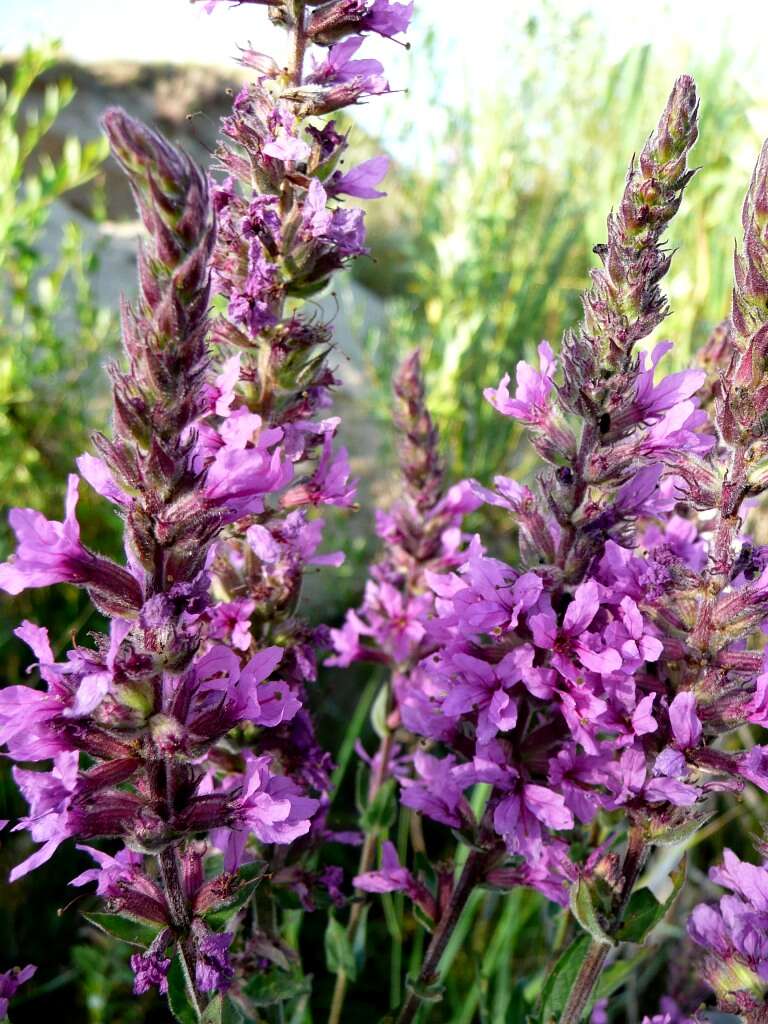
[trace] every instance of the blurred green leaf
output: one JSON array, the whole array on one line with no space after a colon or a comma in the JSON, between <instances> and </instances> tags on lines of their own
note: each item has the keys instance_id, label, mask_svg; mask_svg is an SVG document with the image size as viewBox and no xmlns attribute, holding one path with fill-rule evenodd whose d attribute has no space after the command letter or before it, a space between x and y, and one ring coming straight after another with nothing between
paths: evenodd
<instances>
[{"instance_id":1,"label":"blurred green leaf","mask_svg":"<svg viewBox=\"0 0 768 1024\"><path fill-rule=\"evenodd\" d=\"M244 987L246 995L255 1007L265 1007L299 998L311 991L311 977L302 975L297 969L287 973L275 967L266 972L253 974L247 981Z\"/></svg>"},{"instance_id":2,"label":"blurred green leaf","mask_svg":"<svg viewBox=\"0 0 768 1024\"><path fill-rule=\"evenodd\" d=\"M331 915L329 918L325 933L325 948L327 969L334 975L343 972L353 983L357 976L357 962L345 927Z\"/></svg>"}]
</instances>

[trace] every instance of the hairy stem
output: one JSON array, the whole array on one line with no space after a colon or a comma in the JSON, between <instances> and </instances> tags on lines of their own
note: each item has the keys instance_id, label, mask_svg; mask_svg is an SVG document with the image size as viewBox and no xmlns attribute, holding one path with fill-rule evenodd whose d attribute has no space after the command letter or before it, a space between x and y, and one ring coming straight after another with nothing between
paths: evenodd
<instances>
[{"instance_id":1,"label":"hairy stem","mask_svg":"<svg viewBox=\"0 0 768 1024\"><path fill-rule=\"evenodd\" d=\"M610 948L608 944L592 940L572 989L560 1020L560 1024L577 1024L581 1019L602 972Z\"/></svg>"},{"instance_id":2,"label":"hairy stem","mask_svg":"<svg viewBox=\"0 0 768 1024\"><path fill-rule=\"evenodd\" d=\"M182 931L188 929L190 922L188 905L184 892L176 846L172 845L163 850L158 856L159 869L168 906L174 928Z\"/></svg>"},{"instance_id":3,"label":"hairy stem","mask_svg":"<svg viewBox=\"0 0 768 1024\"><path fill-rule=\"evenodd\" d=\"M185 894L177 847L175 843L163 850L157 857L160 875L172 925L178 936L178 952L180 957L189 998L199 1019L203 1015L195 982L195 971L196 955L194 943L190 933L190 925L191 921L189 904Z\"/></svg>"},{"instance_id":4,"label":"hairy stem","mask_svg":"<svg viewBox=\"0 0 768 1024\"><path fill-rule=\"evenodd\" d=\"M593 940L588 949L558 1024L579 1024L591 999L603 970L608 953L611 948L609 944ZM644 837L642 827L632 824L629 831L627 848L622 869L622 882L613 904L610 923L606 929L608 936L614 936L620 928L631 894L648 855L649 847Z\"/></svg>"},{"instance_id":5,"label":"hairy stem","mask_svg":"<svg viewBox=\"0 0 768 1024\"><path fill-rule=\"evenodd\" d=\"M303 76L303 67L307 43L307 38L305 28L305 0L293 0L293 26L291 34L291 53L289 69L289 73L292 83L297 86L301 84Z\"/></svg>"}]
</instances>

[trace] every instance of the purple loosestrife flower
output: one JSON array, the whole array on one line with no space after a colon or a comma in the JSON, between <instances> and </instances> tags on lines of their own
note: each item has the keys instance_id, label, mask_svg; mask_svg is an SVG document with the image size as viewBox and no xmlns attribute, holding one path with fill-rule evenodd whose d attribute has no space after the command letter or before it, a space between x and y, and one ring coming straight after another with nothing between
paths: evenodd
<instances>
[{"instance_id":1,"label":"purple loosestrife flower","mask_svg":"<svg viewBox=\"0 0 768 1024\"><path fill-rule=\"evenodd\" d=\"M245 854L248 828L265 842L285 842L308 833L307 817L319 809L318 800L288 789L276 804L269 783L272 762L303 786L308 782L323 805L327 800L329 759L314 741L304 688L316 678L315 652L321 632L311 632L301 620L299 604L303 574L308 566L338 566L345 558L342 552L321 553L323 521L315 513L323 505L354 508L355 491L346 450L333 446L339 420L326 414L335 380L327 361L333 332L303 300L323 288L334 271L366 251L363 211L342 205L342 197L374 198L384 194L377 188L387 169L388 159L379 156L343 172L337 169L348 143L331 120L321 127L307 119L353 104L362 97L390 91L381 62L358 55L366 33L394 34L405 28L410 15L395 4L376 2L301 5L277 12L291 30L302 34L299 63L284 70L265 55L246 52L242 62L256 71L257 79L237 94L231 115L224 119L217 159L225 177L213 190L220 228L211 263L213 288L227 312L214 321L214 339L222 356L206 382L206 414L197 421L199 466L206 471L206 497L228 508L229 528L209 561L215 603L201 616L205 646L221 643L230 627L243 657L252 654L257 636L265 646L278 637L286 652L278 681L263 681L252 690L247 717L251 748L263 755L256 762L243 752L247 781L232 829L217 834L233 863ZM213 715L213 701L221 701L217 714L231 717L237 703L210 690L202 717ZM317 812L317 839L323 834L322 813Z\"/></svg>"},{"instance_id":2,"label":"purple loosestrife flower","mask_svg":"<svg viewBox=\"0 0 768 1024\"><path fill-rule=\"evenodd\" d=\"M725 642L711 657L733 658L733 681L718 692L727 671L688 680L686 637L679 630L694 628L685 607L713 543L706 523L676 515L676 502L688 496L691 458L705 465L716 444L707 412L697 404L705 373L687 370L657 380L657 365L670 346L659 344L650 357L634 355L634 348L667 314L659 284L670 263L660 241L690 179L686 157L697 136L695 88L687 76L677 83L655 132L630 170L622 203L609 221L609 238L585 301L585 323L565 338L561 367L548 344L539 346L540 369L518 365L516 392L511 396L508 376L485 396L502 414L520 418L551 471L539 479L538 492L499 476L494 491L472 484L475 497L513 514L520 528L521 565L514 568L486 554L479 539L451 545L450 556L418 564L419 573L398 581L399 541L430 535L430 558L441 551L428 527L439 493L438 474L423 476L423 497L410 518L380 517L392 554L373 568L365 601L334 635L338 665L366 658L394 665L396 704L387 722L438 744L434 753L416 752L413 777L401 778L403 804L468 835L496 876L535 886L556 900L579 874L579 864L568 865L568 834L603 811L622 809L631 828L642 828L649 841L679 827L696 827L705 793L718 788L739 789L745 779L765 788L768 779L761 750L725 755L711 749L712 738L761 713L754 658L737 654L746 631L762 621L762 585L737 579L711 620ZM381 582L415 587L409 647L394 651L379 612ZM494 787L482 822L474 821L465 794L480 781ZM541 871L522 871L513 858L540 858ZM401 622L407 604L389 602L391 624ZM430 452L429 428L422 416L421 450ZM691 651L690 666L701 666Z\"/></svg>"},{"instance_id":3,"label":"purple loosestrife flower","mask_svg":"<svg viewBox=\"0 0 768 1024\"><path fill-rule=\"evenodd\" d=\"M765 865L755 865L742 861L731 851L726 848L722 866L712 868L709 874L713 882L728 890L716 906L701 904L695 907L688 922L688 935L707 952L703 976L717 996L718 1008L727 1013L735 1013L747 1021L757 1022L763 1019L765 991L768 986L768 871Z\"/></svg>"},{"instance_id":4,"label":"purple loosestrife flower","mask_svg":"<svg viewBox=\"0 0 768 1024\"><path fill-rule=\"evenodd\" d=\"M340 562L340 554L317 555L322 525L310 512L321 504L354 504L347 452L332 449L338 421L322 418L335 382L325 360L331 330L295 302L324 286L334 271L365 251L363 212L341 206L339 197L377 198L387 160L378 157L342 174L336 169L347 139L304 120L389 89L378 62L351 60L365 32L396 36L407 26L413 5L379 0L332 1L273 13L302 19L298 35L333 47L311 81L298 60L284 73L262 59L266 79L238 94L219 155L228 176L213 197L222 230L216 243L206 181L184 155L117 111L106 116L114 153L129 175L149 238L139 262L140 300L122 311L126 366L112 368L114 415L113 437L96 439L100 458L82 457L78 467L95 489L118 507L125 521L127 569L112 566L82 552L71 509L61 525L32 522L31 529L47 533L29 560L42 559L40 547L62 556L38 582L67 580L84 584L113 620L109 638L98 638L94 652L77 648L63 666L55 664L45 637L26 628L49 689L32 700L9 700L2 721L15 756L33 742L24 727L31 724L57 760L53 772L15 770L32 808L24 824L43 846L19 871L48 856L64 837L113 836L127 844L115 857L94 852L98 866L73 881L94 882L111 909L161 926L155 942L132 958L137 994L155 986L165 992L174 957L180 958L193 1004L230 987L246 944L233 931L215 932L204 917L263 846L286 846L309 834L316 814L318 839L329 834L320 817L328 766L313 737L302 686L314 678L317 639L295 613L305 565ZM414 661L427 631L419 620L433 604L432 591L399 589L403 567L414 585L429 570L456 568L463 560L462 517L480 502L468 485L442 494L434 451L417 457L419 431L433 431L427 414L406 442L410 494L382 529L400 534L395 571L376 580L382 615L377 630L399 662ZM224 364L210 366L206 342L211 281L227 313L216 318L213 337ZM463 796L469 777L459 776L444 804L466 824L472 815ZM205 882L203 837L225 854L225 871ZM557 821L535 785L525 781L521 791L542 820ZM438 910L429 892L414 881L409 890L433 918ZM274 880L302 876L286 851ZM414 401L413 366L400 381L403 402ZM306 795L303 784L308 777L321 799ZM15 569L24 570L26 531ZM429 529L415 529L427 509Z\"/></svg>"},{"instance_id":5,"label":"purple loosestrife flower","mask_svg":"<svg viewBox=\"0 0 768 1024\"><path fill-rule=\"evenodd\" d=\"M464 789L463 780L457 778L455 773L456 761L451 755L438 759L419 750L414 756L415 779L406 778L400 779L403 789L401 800L404 805L425 814L436 821L452 827L460 828L464 818L471 817L471 812L463 794Z\"/></svg>"},{"instance_id":6,"label":"purple loosestrife flower","mask_svg":"<svg viewBox=\"0 0 768 1024\"><path fill-rule=\"evenodd\" d=\"M426 886L415 878L410 871L400 865L396 849L392 843L388 841L382 845L381 865L379 869L358 875L352 880L355 887L365 892L379 893L403 892L430 917L436 918L436 908L434 899Z\"/></svg>"},{"instance_id":7,"label":"purple loosestrife flower","mask_svg":"<svg viewBox=\"0 0 768 1024\"><path fill-rule=\"evenodd\" d=\"M207 992L226 991L230 986L234 977L234 969L231 962L228 951L233 939L233 933L222 933L202 932L196 936L196 944L198 955L196 962L196 985L201 992Z\"/></svg>"},{"instance_id":8,"label":"purple loosestrife flower","mask_svg":"<svg viewBox=\"0 0 768 1024\"><path fill-rule=\"evenodd\" d=\"M593 580L588 580L578 586L562 620L562 626L558 627L557 619L551 607L545 607L534 615L530 615L529 621L536 645L541 648L554 650L552 663L559 673L575 682L584 669L599 673L609 674L621 670L623 662L619 651L606 647L601 650L595 648L603 647L598 633L588 632L588 628L593 622L600 606L599 585Z\"/></svg>"},{"instance_id":9,"label":"purple loosestrife flower","mask_svg":"<svg viewBox=\"0 0 768 1024\"><path fill-rule=\"evenodd\" d=\"M330 86L329 94L324 98L323 107L329 110L354 103L363 96L378 95L389 91L389 85L383 74L383 67L379 61L370 59L358 60L351 59L365 41L361 36L353 36L330 48L323 60L315 63L313 72L307 77L306 82L311 85ZM373 191L367 185L363 195L358 191L351 192L338 186L338 180L346 176L350 181L362 175L372 177L374 185L386 172L388 161L382 166L381 161L387 161L383 156L364 162L357 171L353 170L346 175L334 172L337 183L335 191L368 198L377 198L385 194Z\"/></svg>"},{"instance_id":10,"label":"purple loosestrife flower","mask_svg":"<svg viewBox=\"0 0 768 1024\"><path fill-rule=\"evenodd\" d=\"M405 31L410 23L414 7L413 3L397 3L390 0L331 0L331 2L321 5L313 14L308 23L308 33L313 40L326 45L351 33L362 32L373 32L390 38Z\"/></svg>"},{"instance_id":11,"label":"purple loosestrife flower","mask_svg":"<svg viewBox=\"0 0 768 1024\"><path fill-rule=\"evenodd\" d=\"M29 509L13 509L8 517L19 542L16 554L7 562L0 565L0 588L11 594L18 594L28 588L42 587L61 582L75 583L87 587L96 604L106 613L134 615L141 601L139 585L130 573L106 559L91 553L81 544L79 526L75 513L78 496L79 478L71 474L68 483L65 518L63 522L50 521L36 511Z\"/></svg>"},{"instance_id":12,"label":"purple loosestrife flower","mask_svg":"<svg viewBox=\"0 0 768 1024\"><path fill-rule=\"evenodd\" d=\"M89 846L78 844L77 848L89 854L97 864L96 868L88 869L71 880L69 884L78 887L96 881L97 885L96 892L98 896L114 896L119 890L120 883L130 883L139 878L143 864L143 855L127 849L120 850L114 857Z\"/></svg>"},{"instance_id":13,"label":"purple loosestrife flower","mask_svg":"<svg viewBox=\"0 0 768 1024\"><path fill-rule=\"evenodd\" d=\"M145 993L157 985L159 992L165 994L168 990L167 974L172 962L160 952L147 952L133 955L129 958L134 977L133 994L140 995Z\"/></svg>"},{"instance_id":14,"label":"purple loosestrife flower","mask_svg":"<svg viewBox=\"0 0 768 1024\"><path fill-rule=\"evenodd\" d=\"M245 766L241 780L226 780L220 790L210 790L216 796L220 791L225 798L223 818L224 827L214 827L211 837L212 844L223 852L226 870L233 872L250 858L247 853L248 836L253 833L263 844L288 844L308 833L311 825L310 820L320 805L317 800L303 796L301 789L288 778L274 775L270 770L271 757L267 756L256 757L248 750L243 755Z\"/></svg>"},{"instance_id":15,"label":"purple loosestrife flower","mask_svg":"<svg viewBox=\"0 0 768 1024\"><path fill-rule=\"evenodd\" d=\"M547 342L542 342L539 346L540 371L537 371L524 362L519 362L517 368L517 388L513 400L509 395L509 375L505 374L497 389L486 388L484 395L494 408L504 415L511 416L530 426L546 427L551 412L550 399L554 385L556 362L551 348Z\"/></svg>"},{"instance_id":16,"label":"purple loosestrife flower","mask_svg":"<svg viewBox=\"0 0 768 1024\"><path fill-rule=\"evenodd\" d=\"M388 172L389 162L388 158L384 156L378 156L365 161L345 173L335 172L330 181L330 190L335 195L343 194L364 199L374 199L383 197L387 194L375 188Z\"/></svg>"},{"instance_id":17,"label":"purple loosestrife flower","mask_svg":"<svg viewBox=\"0 0 768 1024\"><path fill-rule=\"evenodd\" d=\"M32 839L43 844L37 851L11 871L10 878L12 882L49 860L60 844L77 832L77 820L72 807L78 772L78 753L73 752L58 755L54 761L54 767L50 773L25 770L17 767L13 769L13 778L29 805L30 815L21 819L14 829L28 829Z\"/></svg>"},{"instance_id":18,"label":"purple loosestrife flower","mask_svg":"<svg viewBox=\"0 0 768 1024\"><path fill-rule=\"evenodd\" d=\"M140 294L136 307L122 309L126 367L111 367L114 407L113 437L96 439L101 458L82 457L80 469L98 492L120 507L125 522L127 570L82 550L74 512L78 478L71 478L65 523L51 525L30 512L15 513L20 554L3 569L9 588L66 580L85 584L97 606L112 616L109 636L97 637L95 650L75 646L63 664L55 663L45 630L26 622L17 632L33 649L47 692L17 685L0 693L0 736L12 758L31 762L54 758L51 770L12 769L31 810L17 825L42 845L10 873L14 880L46 861L66 838L115 837L127 846L114 857L92 849L97 866L73 879L75 886L93 882L111 911L160 926L156 941L132 959L137 994L155 985L163 992L174 955L183 956L199 995L228 987L233 974L225 951L233 937L212 932L201 916L236 894L240 880L226 871L205 882L199 838L236 825L242 854L252 835L263 843L288 843L307 832L318 804L279 772L273 757L222 760L215 746L237 725L264 730L289 723L302 707L290 682L268 679L286 654L282 646L258 645L241 631L234 646L249 655L245 665L231 647L203 644L207 622L221 621L211 614L209 565L218 534L227 523L263 510L264 495L287 484L293 470L278 448L284 433L244 410L235 410L217 432L205 423L213 396L206 383L210 258L216 233L206 179L187 157L120 111L109 111L104 122L115 154L128 175L149 237L139 257ZM231 403L220 394L212 401L227 411ZM256 604L237 610L247 622ZM217 786L204 786L215 769Z\"/></svg>"},{"instance_id":19,"label":"purple loosestrife flower","mask_svg":"<svg viewBox=\"0 0 768 1024\"><path fill-rule=\"evenodd\" d=\"M0 1019L4 1019L8 1013L9 1003L20 987L36 973L37 969L35 965L29 964L23 968L14 967L10 970L0 974Z\"/></svg>"}]
</instances>

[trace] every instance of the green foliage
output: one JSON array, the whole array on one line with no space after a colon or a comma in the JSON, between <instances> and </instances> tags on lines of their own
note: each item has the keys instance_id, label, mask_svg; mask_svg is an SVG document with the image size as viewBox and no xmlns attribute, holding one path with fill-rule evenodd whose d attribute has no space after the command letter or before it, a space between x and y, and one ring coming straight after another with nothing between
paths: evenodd
<instances>
[{"instance_id":1,"label":"green foliage","mask_svg":"<svg viewBox=\"0 0 768 1024\"><path fill-rule=\"evenodd\" d=\"M78 985L89 1024L107 1024L118 1019L123 1024L143 1024L147 1019L147 1012L150 1001L139 1001L132 995L133 973L129 965L130 947L122 943L113 942L103 935L93 935L90 942L76 945L72 950L72 963L78 977Z\"/></svg>"},{"instance_id":2,"label":"green foliage","mask_svg":"<svg viewBox=\"0 0 768 1024\"><path fill-rule=\"evenodd\" d=\"M274 965L268 972L255 972L247 982L245 986L245 993L250 1003L255 1007L269 1007L300 999L311 991L311 978L302 975L300 971L295 969L286 971Z\"/></svg>"},{"instance_id":3,"label":"green foliage","mask_svg":"<svg viewBox=\"0 0 768 1024\"><path fill-rule=\"evenodd\" d=\"M4 510L12 506L34 507L52 519L61 519L66 475L74 469L74 458L87 447L90 431L105 425L108 408L100 367L114 346L117 325L113 314L96 305L93 281L99 262L99 252L87 246L81 227L73 220L65 221L59 235L54 229L54 204L69 192L95 180L108 150L104 138L82 144L74 137L66 138L56 156L55 126L60 114L73 98L75 89L67 79L41 87L40 77L56 64L58 45L50 44L23 52L8 84L0 83L0 483ZM74 591L51 596L32 594L21 598L21 615L47 621L55 647L72 629L85 626L86 600ZM103 551L116 548L117 518L85 493L81 516L87 540L97 539ZM27 661L9 635L16 621L4 616L0 632L6 682L18 679ZM0 559L6 559L14 544L5 514L0 517Z\"/></svg>"},{"instance_id":4,"label":"green foliage","mask_svg":"<svg viewBox=\"0 0 768 1024\"><path fill-rule=\"evenodd\" d=\"M98 408L91 395L93 370L104 358L115 332L112 316L95 305L92 280L98 261L97 254L86 248L81 229L73 222L65 223L60 240L48 239L59 248L52 258L46 258L43 246L54 203L67 193L95 179L108 150L101 137L83 145L74 137L65 139L59 156L50 156L52 127L75 93L69 80L46 86L39 101L33 91L41 75L55 63L58 48L53 44L23 52L9 85L0 84L0 404L0 485L6 505L32 506L59 518L64 476L71 470L73 456L85 447L90 429L103 421L106 406ZM10 546L5 523L0 536L0 557L6 557Z\"/></svg>"},{"instance_id":5,"label":"green foliage","mask_svg":"<svg viewBox=\"0 0 768 1024\"><path fill-rule=\"evenodd\" d=\"M181 951L177 951L173 959L167 976L168 984L168 1001L174 1018L181 1024L199 1024L199 1014L192 980L183 955Z\"/></svg>"},{"instance_id":6,"label":"green foliage","mask_svg":"<svg viewBox=\"0 0 768 1024\"><path fill-rule=\"evenodd\" d=\"M357 967L354 953L345 928L333 915L329 915L325 936L325 947L327 968L334 975L342 972L353 981L357 978Z\"/></svg>"}]
</instances>

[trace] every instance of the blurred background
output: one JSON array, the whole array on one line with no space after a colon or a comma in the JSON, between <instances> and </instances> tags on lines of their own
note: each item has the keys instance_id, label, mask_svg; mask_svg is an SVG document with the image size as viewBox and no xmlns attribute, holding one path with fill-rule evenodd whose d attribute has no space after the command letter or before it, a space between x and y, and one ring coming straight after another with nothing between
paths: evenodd
<instances>
[{"instance_id":1,"label":"blurred background","mask_svg":"<svg viewBox=\"0 0 768 1024\"><path fill-rule=\"evenodd\" d=\"M372 502L386 502L391 487L388 379L397 360L417 344L424 350L434 410L454 477L529 470L529 456L511 427L480 396L545 337L557 346L562 331L580 317L579 297L630 159L654 124L676 75L693 72L702 98L701 136L693 157L700 168L670 235L677 252L668 280L673 312L659 333L677 342L673 360L687 364L728 309L733 245L738 232L741 200L768 124L768 65L759 49L768 35L768 5L755 0L618 3L613 0L570 0L566 2L419 0L410 49L372 40L367 50L385 61L395 95L358 108L351 135L358 157L384 151L393 156L386 201L367 204L372 258L359 261L321 302L336 324L339 368L347 388L338 401L355 470L362 480L362 512L334 522L332 544L348 549L342 587L334 582L330 601L321 576L308 582L307 614L338 620L363 587L366 561L374 550ZM119 293L133 294L136 226L129 192L99 136L98 119L105 106L118 102L206 161L242 72L235 62L237 43L274 53L282 42L258 8L221 9L209 17L185 0L133 0L129 5L90 0L0 0L0 492L3 506L31 505L59 519L65 478L93 429L105 428L108 405L102 366L119 347L116 311ZM131 1000L125 953L83 931L78 914L55 912L68 898L62 886L81 862L73 851L1 895L0 944L8 964L36 960L42 969L13 1020L37 1021L50 1012L75 1022L164 1020L164 1010ZM469 946L487 951L481 972L492 1010L478 1019L478 997L463 1001L472 961L458 971L446 1008L452 1022L517 1021L503 968L515 950L547 942L548 912L539 898L519 892L507 900L501 932L493 901L478 905ZM0 602L0 653L6 685L23 678L26 655L10 634L22 616L47 622L60 653L74 630L82 635L95 626L79 593L64 587ZM717 847L757 829L762 808L747 800L699 837ZM86 542L117 554L118 523L85 495L81 513ZM333 748L358 681L350 672L322 711L322 725ZM0 817L13 818L21 809L6 771L0 772ZM12 841L3 841L0 875L20 856ZM619 1019L635 1020L642 991L623 1010ZM10 552L5 516L0 526L0 559ZM659 967L649 962L639 986L652 986Z\"/></svg>"}]
</instances>

